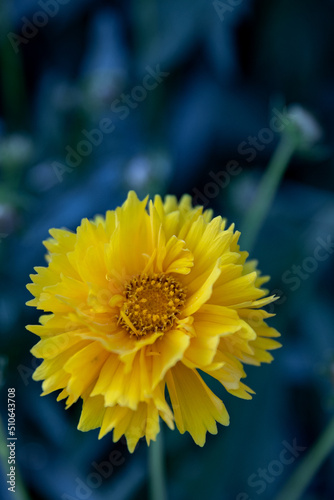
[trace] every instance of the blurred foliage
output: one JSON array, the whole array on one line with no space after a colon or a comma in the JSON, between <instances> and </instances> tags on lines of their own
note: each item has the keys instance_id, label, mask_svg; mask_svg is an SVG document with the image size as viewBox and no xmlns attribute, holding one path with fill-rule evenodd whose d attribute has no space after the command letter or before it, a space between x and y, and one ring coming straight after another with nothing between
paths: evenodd
<instances>
[{"instance_id":1,"label":"blurred foliage","mask_svg":"<svg viewBox=\"0 0 334 500\"><path fill-rule=\"evenodd\" d=\"M76 499L75 488L95 470L91 463L106 461L112 449L119 450L125 460L99 488L90 488L87 498L140 499L147 497L146 445L142 442L131 457L122 442L113 444L110 436L98 442L95 430L85 435L76 430L80 404L68 411L51 395L40 399L40 385L30 379L36 363L28 351L36 341L23 325L37 322L37 313L24 305L30 294L24 289L34 265L44 265L42 243L51 227L66 227L74 230L82 217L90 217L122 203L130 187L140 195L188 192L239 226L252 201L259 180L277 144L277 132L269 142L258 141L252 161L239 146L268 127L273 110L297 101L315 115L323 129L322 145L313 158L296 157L290 165L253 253L263 271L273 276L268 286L282 296L272 311L278 315L271 321L282 333L283 348L275 353L275 363L260 369L247 367L247 383L258 393L250 403L220 392L232 418L230 428L220 428L218 436L209 436L204 450L197 447L188 436L165 430L170 498L176 499L240 500L259 496L248 478L278 458L285 441L310 448L333 411L333 254L308 270L319 238L334 239L334 174L332 154L334 131L334 2L330 0L264 0L244 1L222 13L221 3L202 0L137 1L69 0L1 0L0 9L0 237L1 408L4 419L7 387L17 388L17 456L23 483L31 500ZM316 475L304 499L308 500L328 500L334 497L333 455ZM80 149L80 143L107 118L116 127L85 155L80 156L75 167L65 163L67 154ZM134 88L142 85L149 69L158 68L169 75L141 101ZM296 467L298 459L269 483L260 498L272 499ZM137 95L123 120L114 103L123 94ZM228 175L222 188L212 179L215 173L220 179L232 159L241 166L237 175ZM0 481L1 499L11 498L5 483L6 464L2 464ZM302 266L304 278L298 278L293 266Z\"/></svg>"}]
</instances>

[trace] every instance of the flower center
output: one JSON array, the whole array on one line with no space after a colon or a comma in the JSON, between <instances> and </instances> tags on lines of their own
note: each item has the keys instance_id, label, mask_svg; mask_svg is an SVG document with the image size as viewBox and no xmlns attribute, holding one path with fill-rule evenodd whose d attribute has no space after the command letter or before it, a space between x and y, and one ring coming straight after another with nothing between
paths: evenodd
<instances>
[{"instance_id":1,"label":"flower center","mask_svg":"<svg viewBox=\"0 0 334 500\"><path fill-rule=\"evenodd\" d=\"M126 300L123 305L119 319L120 324L131 334L140 336L159 331L163 332L171 328L175 320L180 313L184 304L185 296L185 292L180 283L172 277L161 274L155 274L151 275L142 275L132 278L126 287L124 292Z\"/></svg>"}]
</instances>

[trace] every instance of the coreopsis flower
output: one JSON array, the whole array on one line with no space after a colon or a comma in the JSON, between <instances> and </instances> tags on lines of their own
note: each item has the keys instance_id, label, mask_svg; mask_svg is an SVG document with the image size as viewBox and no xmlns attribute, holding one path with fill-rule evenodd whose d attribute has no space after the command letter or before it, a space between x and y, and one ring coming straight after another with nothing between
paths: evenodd
<instances>
[{"instance_id":1,"label":"coreopsis flower","mask_svg":"<svg viewBox=\"0 0 334 500\"><path fill-rule=\"evenodd\" d=\"M155 197L153 201L139 200L133 191L122 206L92 220L83 219L75 233L62 229L50 229L51 238L44 242L47 249L47 267L37 267L28 288L35 298L27 303L46 312L40 318L40 325L26 327L42 339L32 349L33 355L44 360L32 375L35 380L43 380L43 395L60 390L57 400L66 399L67 408L82 397L83 403L78 429L85 431L100 427L99 439L112 430L114 442L125 434L131 453L141 437L145 436L148 444L158 436L160 416L172 430L175 424L181 433L188 431L198 445L204 446L207 431L213 434L217 433L217 423L229 425L229 417L223 403L210 389L202 377L202 372L219 381L228 392L240 398L250 399L253 391L240 380L245 376L243 364L259 365L273 360L269 351L280 346L273 338L280 334L264 322L271 315L261 308L275 299L260 287L268 279L260 276L254 261L247 262L248 253L240 251L238 243L239 234L220 217L212 218L212 212L200 206L192 208L191 197L186 195L178 202L175 196Z\"/></svg>"}]
</instances>

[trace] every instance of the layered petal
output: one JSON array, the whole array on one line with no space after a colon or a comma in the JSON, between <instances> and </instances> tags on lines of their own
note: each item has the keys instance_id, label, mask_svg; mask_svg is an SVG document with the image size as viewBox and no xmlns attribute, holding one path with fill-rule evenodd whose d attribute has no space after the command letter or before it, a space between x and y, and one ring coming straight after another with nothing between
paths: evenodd
<instances>
[{"instance_id":1,"label":"layered petal","mask_svg":"<svg viewBox=\"0 0 334 500\"><path fill-rule=\"evenodd\" d=\"M179 201L173 196L159 197L148 203L148 197L141 201L132 191L123 205L91 220L83 219L75 232L64 229L50 229L51 238L43 242L48 251L46 267L36 267L28 288L34 297L28 304L44 311L39 325L28 325L27 329L41 338L30 352L43 361L33 375L33 379L42 381L43 395L59 390L57 401L65 399L67 408L82 397L83 403L78 429L85 431L100 427L99 438L112 431L114 441L125 435L131 453L143 436L148 443L156 439L162 418L172 430L174 422L181 433L188 431L198 445L204 446L207 432L217 433L217 422L228 426L229 418L223 403L202 379L203 372L208 380L216 379L230 394L249 400L254 392L241 381L245 377L244 364L260 365L272 361L270 351L280 346L276 339L279 333L265 322L272 316L261 308L277 298L268 296L262 285L269 279L258 271L256 261L248 260L248 253L241 250L238 242L240 233L220 217L212 218L212 211L199 206L193 208L191 197L185 194Z\"/></svg>"},{"instance_id":2,"label":"layered petal","mask_svg":"<svg viewBox=\"0 0 334 500\"><path fill-rule=\"evenodd\" d=\"M197 372L188 368L181 363L179 363L169 371L166 377L168 389L174 413L176 425L181 434L188 431L196 443L200 446L205 445L206 433L217 434L217 428L216 421L224 425L229 425L229 417L225 407L221 400L214 395Z\"/></svg>"}]
</instances>

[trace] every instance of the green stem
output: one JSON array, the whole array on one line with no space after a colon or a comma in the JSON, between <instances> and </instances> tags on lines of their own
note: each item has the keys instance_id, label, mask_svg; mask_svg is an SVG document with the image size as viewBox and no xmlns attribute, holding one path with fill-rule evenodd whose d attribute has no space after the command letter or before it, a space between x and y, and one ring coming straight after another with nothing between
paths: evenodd
<instances>
[{"instance_id":1,"label":"green stem","mask_svg":"<svg viewBox=\"0 0 334 500\"><path fill-rule=\"evenodd\" d=\"M149 455L149 486L150 500L167 500L167 495L165 483L164 463L163 456L164 458L163 447L163 438L162 431L161 429L155 442L151 442L148 449Z\"/></svg>"},{"instance_id":2,"label":"green stem","mask_svg":"<svg viewBox=\"0 0 334 500\"><path fill-rule=\"evenodd\" d=\"M275 152L261 181L253 203L244 221L241 232L243 240L243 246L247 251L251 251L264 221L272 203L281 180L294 152L295 152L297 145L290 134L287 133L282 135L281 139Z\"/></svg>"},{"instance_id":3,"label":"green stem","mask_svg":"<svg viewBox=\"0 0 334 500\"><path fill-rule=\"evenodd\" d=\"M307 487L326 458L334 449L334 417L320 436L317 441L295 471L292 476L276 498L276 500L297 500L301 498Z\"/></svg>"}]
</instances>

